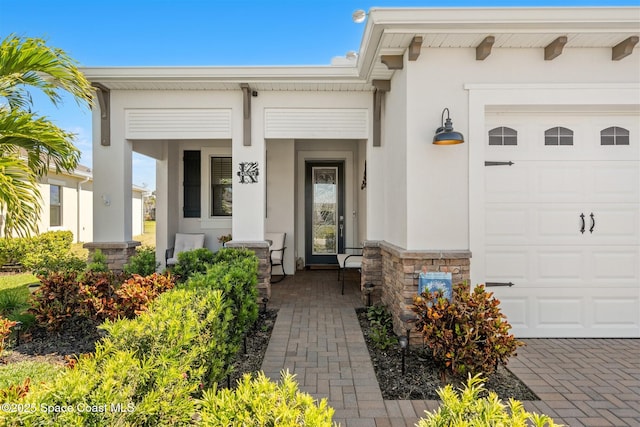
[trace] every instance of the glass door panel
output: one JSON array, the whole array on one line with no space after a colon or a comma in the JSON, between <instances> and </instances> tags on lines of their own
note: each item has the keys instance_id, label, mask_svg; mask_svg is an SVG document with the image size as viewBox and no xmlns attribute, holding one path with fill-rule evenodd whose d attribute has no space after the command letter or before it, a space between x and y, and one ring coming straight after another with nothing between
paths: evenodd
<instances>
[{"instance_id":1,"label":"glass door panel","mask_svg":"<svg viewBox=\"0 0 640 427\"><path fill-rule=\"evenodd\" d=\"M337 248L338 225L337 219L338 197L337 185L338 183L338 172L337 167L312 167L313 182L312 219L312 227L313 255L324 255L337 254L338 246Z\"/></svg>"}]
</instances>

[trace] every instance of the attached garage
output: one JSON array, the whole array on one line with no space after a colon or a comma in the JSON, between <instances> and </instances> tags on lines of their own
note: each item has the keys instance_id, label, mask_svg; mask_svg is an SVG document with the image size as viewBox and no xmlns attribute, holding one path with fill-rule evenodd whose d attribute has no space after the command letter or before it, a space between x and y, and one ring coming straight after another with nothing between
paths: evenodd
<instances>
[{"instance_id":1,"label":"attached garage","mask_svg":"<svg viewBox=\"0 0 640 427\"><path fill-rule=\"evenodd\" d=\"M483 274L483 279L501 302L516 335L520 337L639 337L640 331L640 116L635 108L616 108L601 106L580 108L528 106L488 109L485 116L485 132L481 204L483 223L482 247L472 251Z\"/></svg>"}]
</instances>

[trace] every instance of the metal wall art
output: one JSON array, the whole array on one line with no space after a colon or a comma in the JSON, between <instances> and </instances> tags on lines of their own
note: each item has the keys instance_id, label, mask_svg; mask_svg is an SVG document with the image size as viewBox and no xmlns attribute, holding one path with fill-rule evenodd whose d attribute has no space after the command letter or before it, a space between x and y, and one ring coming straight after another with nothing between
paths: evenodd
<instances>
[{"instance_id":1,"label":"metal wall art","mask_svg":"<svg viewBox=\"0 0 640 427\"><path fill-rule=\"evenodd\" d=\"M258 162L239 162L239 171L236 173L239 178L239 183L244 184L248 184L257 183L258 181L259 170L258 169Z\"/></svg>"}]
</instances>

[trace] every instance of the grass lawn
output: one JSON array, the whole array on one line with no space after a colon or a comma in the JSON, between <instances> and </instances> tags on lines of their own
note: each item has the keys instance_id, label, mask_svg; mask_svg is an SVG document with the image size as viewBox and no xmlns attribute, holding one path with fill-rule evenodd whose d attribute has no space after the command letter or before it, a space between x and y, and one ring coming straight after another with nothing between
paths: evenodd
<instances>
[{"instance_id":1,"label":"grass lawn","mask_svg":"<svg viewBox=\"0 0 640 427\"><path fill-rule=\"evenodd\" d=\"M156 241L155 242L156 236L156 221L144 221L144 233L141 235L134 236L132 240L140 241L142 246L148 246L155 247Z\"/></svg>"},{"instance_id":2,"label":"grass lawn","mask_svg":"<svg viewBox=\"0 0 640 427\"><path fill-rule=\"evenodd\" d=\"M33 323L34 319L32 315L23 313L29 306L28 301L30 294L27 284L38 282L38 279L33 275L29 273L23 273L21 274L0 276L0 315L11 320L20 321L27 325Z\"/></svg>"}]
</instances>

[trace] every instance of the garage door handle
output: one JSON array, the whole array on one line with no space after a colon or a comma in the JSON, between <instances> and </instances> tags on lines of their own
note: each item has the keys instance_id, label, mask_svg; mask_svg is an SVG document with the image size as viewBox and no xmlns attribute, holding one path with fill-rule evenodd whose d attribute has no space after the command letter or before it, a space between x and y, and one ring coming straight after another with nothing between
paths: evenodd
<instances>
[{"instance_id":1,"label":"garage door handle","mask_svg":"<svg viewBox=\"0 0 640 427\"><path fill-rule=\"evenodd\" d=\"M581 219L581 227L580 232L583 233L585 232L585 217L584 213L581 213L580 217Z\"/></svg>"},{"instance_id":2,"label":"garage door handle","mask_svg":"<svg viewBox=\"0 0 640 427\"><path fill-rule=\"evenodd\" d=\"M591 222L590 233L593 233L593 231L595 227L595 221L594 214L592 213L590 214Z\"/></svg>"}]
</instances>

